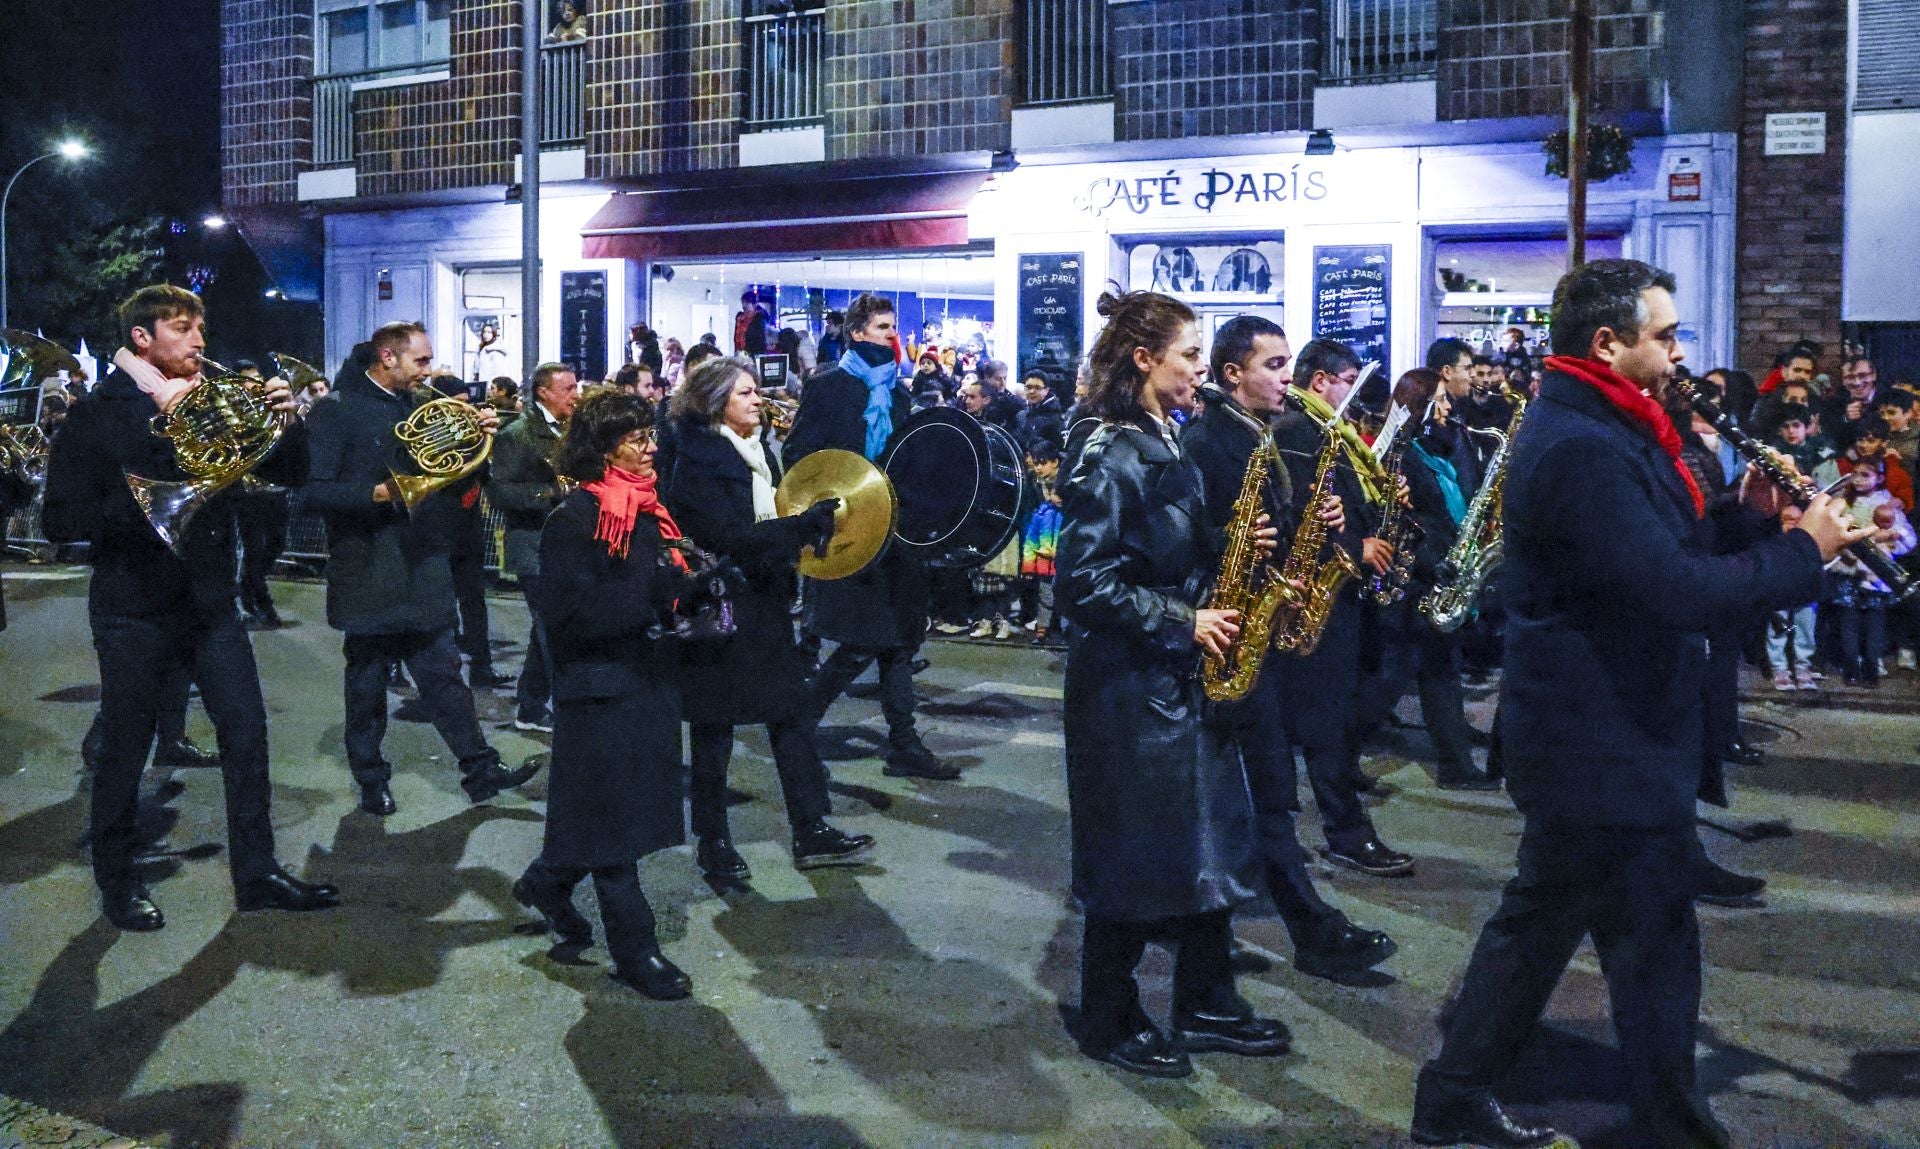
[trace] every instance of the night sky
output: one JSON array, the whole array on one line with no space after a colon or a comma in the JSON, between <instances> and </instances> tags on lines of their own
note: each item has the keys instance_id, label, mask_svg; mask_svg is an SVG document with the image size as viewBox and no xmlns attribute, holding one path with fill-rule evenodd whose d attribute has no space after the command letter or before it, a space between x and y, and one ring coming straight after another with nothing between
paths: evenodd
<instances>
[{"instance_id":1,"label":"night sky","mask_svg":"<svg viewBox=\"0 0 1920 1149\"><path fill-rule=\"evenodd\" d=\"M109 306L87 306L78 331L52 320L42 284L60 278L53 252L79 232L155 215L189 224L186 233L167 237L169 278L183 283L185 266L198 263L217 269L206 295L215 354L225 342L232 357L257 357L257 342L311 325L292 305L263 300L266 277L237 234L203 235L198 221L220 207L220 26L217 0L0 0L6 31L0 38L0 180L68 134L84 137L96 150L95 157L75 169L59 158L40 163L16 185L7 218L11 320L16 326L47 328L46 334L70 345L81 335L113 337Z\"/></svg>"}]
</instances>

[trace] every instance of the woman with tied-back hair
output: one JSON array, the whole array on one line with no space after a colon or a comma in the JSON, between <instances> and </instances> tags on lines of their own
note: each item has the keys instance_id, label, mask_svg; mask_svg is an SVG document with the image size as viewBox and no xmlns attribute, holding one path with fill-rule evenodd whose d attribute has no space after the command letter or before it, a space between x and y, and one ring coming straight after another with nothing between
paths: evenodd
<instances>
[{"instance_id":1,"label":"woman with tied-back hair","mask_svg":"<svg viewBox=\"0 0 1920 1149\"><path fill-rule=\"evenodd\" d=\"M1098 310L1108 320L1093 349L1086 410L1101 422L1086 436L1063 487L1062 526L1056 556L1057 600L1071 625L1065 682L1065 733L1074 892L1085 915L1078 1039L1086 1055L1141 1074L1173 1078L1191 1073L1188 1053L1215 1050L1267 1057L1289 1049L1288 1031L1279 1022L1258 1017L1235 989L1230 963L1232 909L1255 895L1258 868L1251 796L1240 760L1220 734L1203 723L1197 671L1201 653L1223 651L1237 633L1238 612L1198 606L1216 563L1197 470L1180 448L1171 414L1190 409L1205 369L1193 311L1165 294L1102 295ZM1151 939L1176 948L1171 1035L1160 1030L1144 1013L1133 972ZM1263 526L1256 541L1270 551L1275 532Z\"/></svg>"}]
</instances>

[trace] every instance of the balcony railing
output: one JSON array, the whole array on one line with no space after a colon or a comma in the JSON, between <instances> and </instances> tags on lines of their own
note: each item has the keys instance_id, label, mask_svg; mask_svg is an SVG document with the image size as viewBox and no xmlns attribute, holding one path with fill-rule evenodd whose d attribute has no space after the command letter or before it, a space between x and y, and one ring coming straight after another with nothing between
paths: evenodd
<instances>
[{"instance_id":1,"label":"balcony railing","mask_svg":"<svg viewBox=\"0 0 1920 1149\"><path fill-rule=\"evenodd\" d=\"M333 166L351 163L354 157L354 139L352 109L352 85L356 77L351 74L316 78L313 83L312 103L313 121L313 163L317 166Z\"/></svg>"},{"instance_id":2,"label":"balcony railing","mask_svg":"<svg viewBox=\"0 0 1920 1149\"><path fill-rule=\"evenodd\" d=\"M824 8L799 9L785 6L787 10L745 17L746 89L747 103L742 125L752 131L809 125L820 122L823 116L822 86L826 35Z\"/></svg>"},{"instance_id":3,"label":"balcony railing","mask_svg":"<svg viewBox=\"0 0 1920 1149\"><path fill-rule=\"evenodd\" d=\"M1438 58L1437 0L1326 0L1326 40L1321 81L1336 84L1387 82L1429 77L1436 74Z\"/></svg>"},{"instance_id":4,"label":"balcony railing","mask_svg":"<svg viewBox=\"0 0 1920 1149\"><path fill-rule=\"evenodd\" d=\"M1025 106L1060 104L1108 100L1113 95L1107 0L1020 0L1020 103Z\"/></svg>"},{"instance_id":5,"label":"balcony railing","mask_svg":"<svg viewBox=\"0 0 1920 1149\"><path fill-rule=\"evenodd\" d=\"M584 80L587 44L584 40L543 45L540 58L542 145L575 144L584 142Z\"/></svg>"}]
</instances>

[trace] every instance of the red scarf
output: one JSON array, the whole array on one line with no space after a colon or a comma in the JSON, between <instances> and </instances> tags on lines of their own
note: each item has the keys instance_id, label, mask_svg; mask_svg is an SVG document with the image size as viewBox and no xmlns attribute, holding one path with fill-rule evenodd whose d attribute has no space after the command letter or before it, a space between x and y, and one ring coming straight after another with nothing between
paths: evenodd
<instances>
[{"instance_id":1,"label":"red scarf","mask_svg":"<svg viewBox=\"0 0 1920 1149\"><path fill-rule=\"evenodd\" d=\"M1681 459L1681 440L1678 432L1664 408L1637 385L1604 364L1572 356L1550 356L1546 361L1546 367L1580 380L1593 387L1614 406L1653 437L1669 456L1675 469L1691 495L1697 517L1704 517L1705 499L1690 470Z\"/></svg>"},{"instance_id":2,"label":"red scarf","mask_svg":"<svg viewBox=\"0 0 1920 1149\"><path fill-rule=\"evenodd\" d=\"M662 541L670 541L682 538L682 533L666 508L660 503L657 493L657 477L651 473L643 476L608 465L602 479L582 484L582 489L595 496L600 506L594 538L606 543L610 557L627 558L633 528L639 513L646 513L657 520ZM678 549L669 551L674 562L684 570L688 565Z\"/></svg>"}]
</instances>

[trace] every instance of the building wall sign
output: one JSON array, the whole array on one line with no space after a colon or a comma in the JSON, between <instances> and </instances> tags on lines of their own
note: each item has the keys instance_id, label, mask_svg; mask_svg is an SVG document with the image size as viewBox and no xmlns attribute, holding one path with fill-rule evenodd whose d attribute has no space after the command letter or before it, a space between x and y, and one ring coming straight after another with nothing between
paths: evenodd
<instances>
[{"instance_id":1,"label":"building wall sign","mask_svg":"<svg viewBox=\"0 0 1920 1149\"><path fill-rule=\"evenodd\" d=\"M1255 207L1266 204L1324 200L1329 193L1329 174L1324 170L1295 163L1288 166L1238 172L1217 167L1192 170L1170 168L1160 175L1102 176L1092 179L1074 202L1075 208L1093 216L1124 215L1147 216L1159 209L1188 209L1210 214L1218 207Z\"/></svg>"},{"instance_id":2,"label":"building wall sign","mask_svg":"<svg viewBox=\"0 0 1920 1149\"><path fill-rule=\"evenodd\" d=\"M1764 154L1768 156L1783 155L1820 155L1826 152L1826 112L1807 113L1770 113L1765 117Z\"/></svg>"},{"instance_id":3,"label":"building wall sign","mask_svg":"<svg viewBox=\"0 0 1920 1149\"><path fill-rule=\"evenodd\" d=\"M1363 362L1377 362L1384 371L1391 371L1390 318L1392 245L1316 246L1313 250L1313 330L1315 338L1333 339L1347 344Z\"/></svg>"}]
</instances>

